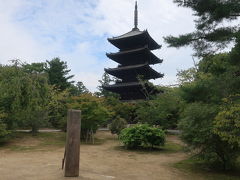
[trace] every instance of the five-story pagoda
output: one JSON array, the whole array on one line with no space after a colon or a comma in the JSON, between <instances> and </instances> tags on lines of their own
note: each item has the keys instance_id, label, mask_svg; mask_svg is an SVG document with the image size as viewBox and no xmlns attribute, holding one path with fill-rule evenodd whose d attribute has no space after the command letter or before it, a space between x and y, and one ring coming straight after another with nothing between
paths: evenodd
<instances>
[{"instance_id":1,"label":"five-story pagoda","mask_svg":"<svg viewBox=\"0 0 240 180\"><path fill-rule=\"evenodd\" d=\"M162 60L155 56L151 51L162 47L154 41L147 31L148 30L140 31L138 28L138 18L137 1L135 5L134 20L134 28L129 32L118 37L108 38L108 41L116 47L119 48L119 52L115 53L107 53L106 56L119 64L117 68L111 68L105 69L105 72L119 79L115 84L111 85L107 85L103 86L103 88L112 92L119 94L122 100L129 100L146 99L150 96L161 92L153 86L149 85L148 80L155 79L163 77L163 74L159 73L149 66L155 64L162 63Z\"/></svg>"}]
</instances>

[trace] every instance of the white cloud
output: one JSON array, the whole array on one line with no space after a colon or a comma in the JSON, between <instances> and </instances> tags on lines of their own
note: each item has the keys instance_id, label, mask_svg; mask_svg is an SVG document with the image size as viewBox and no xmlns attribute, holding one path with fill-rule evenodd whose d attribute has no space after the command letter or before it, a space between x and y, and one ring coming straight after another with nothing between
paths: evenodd
<instances>
[{"instance_id":1,"label":"white cloud","mask_svg":"<svg viewBox=\"0 0 240 180\"><path fill-rule=\"evenodd\" d=\"M99 77L101 77L101 74L90 72L80 72L76 74L75 75L74 80L78 81L81 80L86 87L92 92L95 92L96 90L96 88L99 84L98 79L99 81Z\"/></svg>"},{"instance_id":2,"label":"white cloud","mask_svg":"<svg viewBox=\"0 0 240 180\"><path fill-rule=\"evenodd\" d=\"M106 58L105 53L118 50L107 42L107 37L116 36L130 31L133 26L133 18L134 0L95 0L91 1L63 0L40 0L36 1L24 0L12 0L10 1L0 0L0 55L0 63L6 63L10 59L18 58L28 62L48 60L55 57L59 57L68 62L68 67L72 70L71 74L75 74L75 80L79 81L83 81L86 86L93 91L96 87L105 67L115 67L115 63ZM187 9L179 8L170 1L149 0L147 1L139 0L139 25L140 29L147 29L156 41L163 45L163 48L154 52L160 57L164 59L163 64L155 67L159 71L165 73L165 78L154 82L158 84L165 84L174 83L175 79L176 69L188 68L192 66L191 51L189 48L179 50L167 48L163 41L163 36L180 34L190 32L194 29L192 12Z\"/></svg>"},{"instance_id":3,"label":"white cloud","mask_svg":"<svg viewBox=\"0 0 240 180\"><path fill-rule=\"evenodd\" d=\"M32 61L37 59L41 57L41 53L40 53L43 49L26 30L20 26L17 25L12 18L12 16L15 12L15 9L21 8L21 4L20 1L14 0L16 1L11 1L12 3L8 1L0 1L0 28L0 63L8 63L9 60L16 59L21 59L25 61Z\"/></svg>"}]
</instances>

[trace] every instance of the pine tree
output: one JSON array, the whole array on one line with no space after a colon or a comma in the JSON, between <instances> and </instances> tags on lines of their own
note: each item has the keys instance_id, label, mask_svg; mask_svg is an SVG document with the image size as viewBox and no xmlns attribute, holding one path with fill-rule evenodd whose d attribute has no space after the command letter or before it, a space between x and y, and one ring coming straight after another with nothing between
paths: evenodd
<instances>
[{"instance_id":1,"label":"pine tree","mask_svg":"<svg viewBox=\"0 0 240 180\"><path fill-rule=\"evenodd\" d=\"M240 0L173 0L180 6L190 8L193 10L195 16L199 18L195 21L196 27L196 31L175 37L170 35L164 38L170 47L177 47L177 48L188 45L192 46L196 53L194 54L197 56L204 56L215 53L215 52L226 47L231 43L237 44L237 40L240 35L240 29L239 25L233 25L233 24L226 26L226 21L230 22L234 22L239 19L240 13Z\"/></svg>"},{"instance_id":2,"label":"pine tree","mask_svg":"<svg viewBox=\"0 0 240 180\"><path fill-rule=\"evenodd\" d=\"M78 81L76 85L77 89L79 94L89 93L89 91L83 83L84 82Z\"/></svg>"},{"instance_id":3,"label":"pine tree","mask_svg":"<svg viewBox=\"0 0 240 180\"><path fill-rule=\"evenodd\" d=\"M110 76L110 75L105 72L104 73L102 76L102 78L103 79L99 80L100 86L97 87L99 91L99 92L96 93L96 95L101 96L107 97L111 96L115 96L115 94L111 92L104 89L103 86L104 85L108 85L112 82L114 82L113 78L112 80Z\"/></svg>"},{"instance_id":4,"label":"pine tree","mask_svg":"<svg viewBox=\"0 0 240 180\"><path fill-rule=\"evenodd\" d=\"M49 82L51 85L55 85L58 90L62 91L70 87L73 82L73 81L68 82L75 75L68 75L71 70L67 69L67 63L62 61L58 58L55 58L50 61L47 61L47 63L45 69L45 70L48 74L49 78Z\"/></svg>"}]
</instances>

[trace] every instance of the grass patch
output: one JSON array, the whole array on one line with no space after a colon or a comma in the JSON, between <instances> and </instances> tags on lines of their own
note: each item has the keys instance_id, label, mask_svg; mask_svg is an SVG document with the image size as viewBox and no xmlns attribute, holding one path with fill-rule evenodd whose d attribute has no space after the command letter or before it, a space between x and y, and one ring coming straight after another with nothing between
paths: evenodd
<instances>
[{"instance_id":1,"label":"grass patch","mask_svg":"<svg viewBox=\"0 0 240 180\"><path fill-rule=\"evenodd\" d=\"M240 171L239 173L240 168L237 169L233 171L226 171L214 170L209 168L209 165L204 162L199 160L196 158L191 157L191 158L181 161L173 165L176 168L182 170L186 172L190 172L198 175L202 177L207 180L239 180L240 178Z\"/></svg>"},{"instance_id":2,"label":"grass patch","mask_svg":"<svg viewBox=\"0 0 240 180\"><path fill-rule=\"evenodd\" d=\"M12 135L11 140L7 143L2 146L1 149L8 149L12 151L35 151L42 150L40 151L48 150L53 148L57 148L64 147L66 138L66 134L63 132L43 132L39 133L35 136L32 136L32 134L27 132L14 132Z\"/></svg>"},{"instance_id":3,"label":"grass patch","mask_svg":"<svg viewBox=\"0 0 240 180\"><path fill-rule=\"evenodd\" d=\"M81 140L81 145L101 145L106 141L106 139L100 138L94 138L94 144L91 142L93 141L86 142L85 140Z\"/></svg>"},{"instance_id":4,"label":"grass patch","mask_svg":"<svg viewBox=\"0 0 240 180\"><path fill-rule=\"evenodd\" d=\"M175 153L180 152L184 150L184 147L182 145L171 142L167 142L163 148L162 146L163 151L167 153Z\"/></svg>"},{"instance_id":5,"label":"grass patch","mask_svg":"<svg viewBox=\"0 0 240 180\"><path fill-rule=\"evenodd\" d=\"M10 148L9 149L12 151L31 151L39 149L35 146L24 146L12 145L8 147Z\"/></svg>"},{"instance_id":6,"label":"grass patch","mask_svg":"<svg viewBox=\"0 0 240 180\"><path fill-rule=\"evenodd\" d=\"M62 148L65 146L66 138L66 133L62 132L41 132L34 136L32 136L32 134L28 132L14 132L11 137L11 138L7 143L3 143L0 147L0 149L8 149L12 151L46 151L58 148ZM97 138L94 138L94 144L91 143L93 142L89 142L81 141L81 145L101 145L108 139L102 138Z\"/></svg>"},{"instance_id":7,"label":"grass patch","mask_svg":"<svg viewBox=\"0 0 240 180\"><path fill-rule=\"evenodd\" d=\"M64 147L66 139L66 133L62 132L49 132L47 133L39 133L37 137L40 141L41 139L41 144L39 145L44 146L53 146Z\"/></svg>"}]
</instances>

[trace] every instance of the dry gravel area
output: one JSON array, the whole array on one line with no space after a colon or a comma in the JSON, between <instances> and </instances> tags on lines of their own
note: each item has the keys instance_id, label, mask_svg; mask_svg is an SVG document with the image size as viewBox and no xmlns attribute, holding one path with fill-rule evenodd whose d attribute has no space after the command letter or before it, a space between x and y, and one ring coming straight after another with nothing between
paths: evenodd
<instances>
[{"instance_id":1,"label":"dry gravel area","mask_svg":"<svg viewBox=\"0 0 240 180\"><path fill-rule=\"evenodd\" d=\"M17 151L9 148L0 148L0 180L61 180L70 179L93 180L186 180L190 179L201 180L201 177L195 177L195 175L180 171L172 166L170 165L186 158L186 154L180 151L171 153L158 151L149 152L141 151L128 151L121 148L119 142L116 137L105 131L101 131L96 135L102 143L98 145L89 145L85 144L81 145L80 164L80 177L76 178L64 178L61 168L61 162L64 152L64 148L58 146L52 147L45 146L41 149L31 149L31 146L35 146L40 143L39 140L32 138L21 139L14 143L17 145L28 145L30 149ZM175 143L182 143L174 136L170 136L167 140Z\"/></svg>"}]
</instances>

